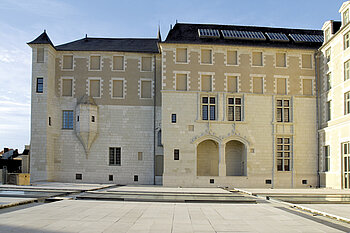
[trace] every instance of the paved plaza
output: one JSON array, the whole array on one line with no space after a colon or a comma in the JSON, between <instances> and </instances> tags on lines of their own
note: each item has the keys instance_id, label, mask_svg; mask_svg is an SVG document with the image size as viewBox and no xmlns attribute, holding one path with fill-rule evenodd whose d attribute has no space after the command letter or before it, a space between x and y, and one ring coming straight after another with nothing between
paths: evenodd
<instances>
[{"instance_id":1,"label":"paved plaza","mask_svg":"<svg viewBox=\"0 0 350 233\"><path fill-rule=\"evenodd\" d=\"M232 192L219 188L170 188L158 186L120 186L84 184L42 183L29 186L0 186L0 193L5 191L14 192L18 191L23 193L30 192L40 192L40 198L47 196L49 199L56 196L49 196L56 193L63 194L58 201L48 203L44 202L27 204L15 207L3 208L0 212L0 232L45 232L50 233L73 232L145 232L158 233L214 232L218 233L239 232L344 232L350 232L350 224L340 221L307 212L279 202L264 200L263 195L295 195L301 195L305 194L316 195L323 190L312 189L294 190L253 190L256 196L258 192L262 197L257 197L247 194ZM304 207L315 209L348 218L350 217L349 204L330 204L303 204ZM203 195L209 198L212 194L213 199L222 196L233 199L238 198L238 202L226 203L217 198L217 203L208 203L207 199L196 202L186 202L188 196L198 197ZM117 201L110 197L111 194L140 196L140 201ZM77 198L90 193L100 193L107 200L82 200ZM177 198L185 200L183 203L167 201L168 202L157 201L158 196L177 196ZM34 199L26 198L0 196L0 202L22 201ZM331 190L325 192L330 195L347 195L343 191ZM239 203L240 198L255 200L248 203ZM143 196L153 196L155 201L145 200Z\"/></svg>"}]
</instances>

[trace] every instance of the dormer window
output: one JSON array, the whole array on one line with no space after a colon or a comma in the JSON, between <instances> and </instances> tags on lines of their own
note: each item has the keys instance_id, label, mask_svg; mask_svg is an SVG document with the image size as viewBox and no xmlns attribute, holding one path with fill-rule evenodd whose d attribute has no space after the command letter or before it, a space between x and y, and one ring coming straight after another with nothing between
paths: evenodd
<instances>
[{"instance_id":1,"label":"dormer window","mask_svg":"<svg viewBox=\"0 0 350 233\"><path fill-rule=\"evenodd\" d=\"M330 28L327 28L325 31L325 42L328 42L330 38Z\"/></svg>"},{"instance_id":2,"label":"dormer window","mask_svg":"<svg viewBox=\"0 0 350 233\"><path fill-rule=\"evenodd\" d=\"M343 26L347 25L349 22L349 9L347 9L343 14Z\"/></svg>"}]
</instances>

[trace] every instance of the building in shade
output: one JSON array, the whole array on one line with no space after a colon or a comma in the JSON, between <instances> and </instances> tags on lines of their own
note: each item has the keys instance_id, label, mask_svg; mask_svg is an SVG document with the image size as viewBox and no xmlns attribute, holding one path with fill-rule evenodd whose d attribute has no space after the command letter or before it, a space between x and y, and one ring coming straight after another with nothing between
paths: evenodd
<instances>
[{"instance_id":1,"label":"building in shade","mask_svg":"<svg viewBox=\"0 0 350 233\"><path fill-rule=\"evenodd\" d=\"M120 184L161 184L165 186L206 187L226 186L231 187L258 187L289 188L314 187L349 188L349 132L350 86L347 82L350 76L350 63L346 48L350 47L349 24L349 0L341 6L342 22L328 21L321 30L313 30L225 25L176 23L163 42L159 38L145 39L98 38L87 37L55 47L45 32L28 44L32 49L31 177L33 181L45 180L67 182L108 182Z\"/></svg>"}]
</instances>

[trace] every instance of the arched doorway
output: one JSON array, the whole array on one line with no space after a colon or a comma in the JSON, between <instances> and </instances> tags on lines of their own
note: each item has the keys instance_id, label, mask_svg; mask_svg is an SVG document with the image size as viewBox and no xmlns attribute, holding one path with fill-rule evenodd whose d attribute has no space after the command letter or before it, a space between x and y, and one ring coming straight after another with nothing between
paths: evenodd
<instances>
[{"instance_id":1,"label":"arched doorway","mask_svg":"<svg viewBox=\"0 0 350 233\"><path fill-rule=\"evenodd\" d=\"M218 143L212 140L206 140L198 144L197 149L197 175L200 176L218 176L219 174L219 150Z\"/></svg>"},{"instance_id":2,"label":"arched doorway","mask_svg":"<svg viewBox=\"0 0 350 233\"><path fill-rule=\"evenodd\" d=\"M247 153L246 152L246 148L244 144L238 141L234 140L227 142L225 146L225 151L226 171L226 176L242 176L246 175L246 157Z\"/></svg>"}]
</instances>

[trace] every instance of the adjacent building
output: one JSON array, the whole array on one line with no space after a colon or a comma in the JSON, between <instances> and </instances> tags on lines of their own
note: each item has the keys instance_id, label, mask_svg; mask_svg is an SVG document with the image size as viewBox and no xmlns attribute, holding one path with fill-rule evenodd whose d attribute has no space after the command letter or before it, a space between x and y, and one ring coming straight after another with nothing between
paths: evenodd
<instances>
[{"instance_id":1,"label":"adjacent building","mask_svg":"<svg viewBox=\"0 0 350 233\"><path fill-rule=\"evenodd\" d=\"M31 181L45 180L67 182L106 182L121 184L162 184L166 186L201 187L215 186L293 188L316 186L336 188L349 188L349 149L350 83L350 55L347 49L350 45L349 12L350 0L341 6L342 22L328 21L321 30L313 30L225 25L176 23L163 42L159 37L150 39L110 38L95 38L87 37L55 47L45 32L29 44L32 50Z\"/></svg>"},{"instance_id":2,"label":"adjacent building","mask_svg":"<svg viewBox=\"0 0 350 233\"><path fill-rule=\"evenodd\" d=\"M350 1L344 2L339 11L341 15L341 22L333 21L328 21L324 24L323 28L325 40L323 45L319 49L320 64L319 89L319 102L318 107L319 111L319 145L320 167L320 185L324 187L350 189L350 162L349 158L350 140L350 48L350 32L349 15Z\"/></svg>"}]
</instances>

